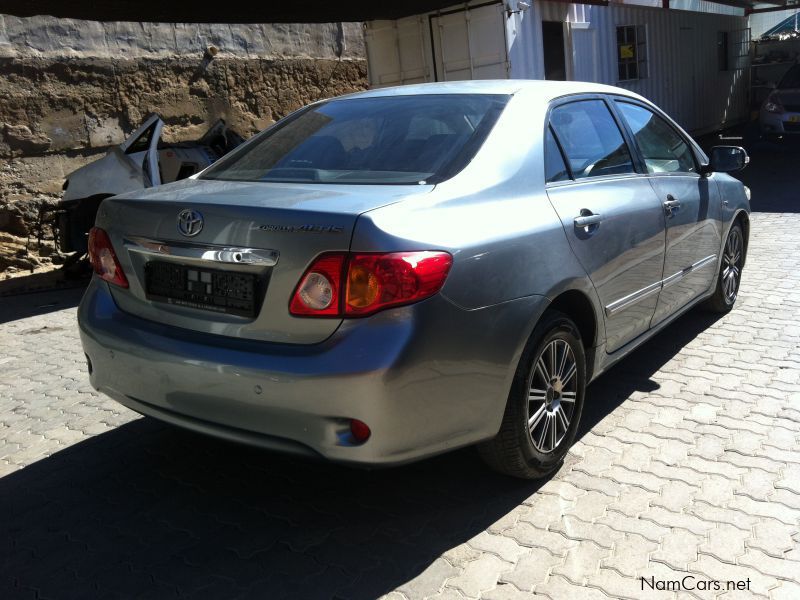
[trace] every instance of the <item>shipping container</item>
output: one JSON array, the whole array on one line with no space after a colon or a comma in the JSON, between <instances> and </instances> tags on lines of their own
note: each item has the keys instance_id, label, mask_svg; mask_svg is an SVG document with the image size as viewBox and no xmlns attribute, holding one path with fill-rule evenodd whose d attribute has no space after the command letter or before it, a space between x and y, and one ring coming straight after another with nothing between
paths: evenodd
<instances>
[{"instance_id":1,"label":"shipping container","mask_svg":"<svg viewBox=\"0 0 800 600\"><path fill-rule=\"evenodd\" d=\"M651 6L655 0L638 0L637 4L596 5L514 0L503 2L475 2L401 19L366 22L365 31L370 85L377 87L434 81L499 78L580 80L614 85L630 89L652 100L675 118L684 128L697 134L712 131L748 118L749 30L741 9L692 0L682 0L685 6L696 10L667 9Z\"/></svg>"}]
</instances>

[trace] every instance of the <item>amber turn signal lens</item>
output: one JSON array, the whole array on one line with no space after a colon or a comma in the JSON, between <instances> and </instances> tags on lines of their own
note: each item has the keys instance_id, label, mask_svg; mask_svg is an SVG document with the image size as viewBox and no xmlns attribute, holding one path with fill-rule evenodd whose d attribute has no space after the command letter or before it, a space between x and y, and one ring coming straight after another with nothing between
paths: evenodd
<instances>
[{"instance_id":1,"label":"amber turn signal lens","mask_svg":"<svg viewBox=\"0 0 800 600\"><path fill-rule=\"evenodd\" d=\"M348 276L347 295L347 304L352 307L363 308L373 304L378 298L380 291L380 285L377 276L370 270L364 266L358 265L351 266Z\"/></svg>"}]
</instances>

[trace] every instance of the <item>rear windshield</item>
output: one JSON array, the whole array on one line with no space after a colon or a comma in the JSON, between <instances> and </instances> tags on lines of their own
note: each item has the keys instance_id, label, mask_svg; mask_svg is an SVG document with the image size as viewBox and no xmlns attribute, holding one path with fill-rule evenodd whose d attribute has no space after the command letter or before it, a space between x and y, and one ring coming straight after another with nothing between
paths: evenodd
<instances>
[{"instance_id":1,"label":"rear windshield","mask_svg":"<svg viewBox=\"0 0 800 600\"><path fill-rule=\"evenodd\" d=\"M800 88L800 65L794 65L787 71L778 84L778 89L796 89Z\"/></svg>"},{"instance_id":2,"label":"rear windshield","mask_svg":"<svg viewBox=\"0 0 800 600\"><path fill-rule=\"evenodd\" d=\"M455 175L474 157L511 96L475 94L447 94L359 98L335 100L311 106L281 121L249 143L218 162L203 174L202 179L277 182L360 184L398 184L437 183Z\"/></svg>"}]
</instances>

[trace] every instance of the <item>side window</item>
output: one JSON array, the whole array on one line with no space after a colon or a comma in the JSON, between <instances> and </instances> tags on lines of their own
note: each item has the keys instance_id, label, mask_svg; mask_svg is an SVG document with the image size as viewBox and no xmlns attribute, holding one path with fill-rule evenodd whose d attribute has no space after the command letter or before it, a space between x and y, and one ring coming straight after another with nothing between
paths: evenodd
<instances>
[{"instance_id":1,"label":"side window","mask_svg":"<svg viewBox=\"0 0 800 600\"><path fill-rule=\"evenodd\" d=\"M155 123L149 127L126 149L125 154L131 154L146 151L150 149L150 141L156 125Z\"/></svg>"},{"instance_id":2,"label":"side window","mask_svg":"<svg viewBox=\"0 0 800 600\"><path fill-rule=\"evenodd\" d=\"M570 176L558 145L552 132L552 128L548 127L546 132L544 148L545 178L546 183L569 180Z\"/></svg>"},{"instance_id":3,"label":"side window","mask_svg":"<svg viewBox=\"0 0 800 600\"><path fill-rule=\"evenodd\" d=\"M575 179L631 173L635 172L630 152L612 115L605 103L601 100L585 100L573 102L556 107L551 112L550 123L564 151L572 173Z\"/></svg>"},{"instance_id":4,"label":"side window","mask_svg":"<svg viewBox=\"0 0 800 600\"><path fill-rule=\"evenodd\" d=\"M637 144L643 156L649 173L696 172L696 167L694 158L691 148L675 130L665 120L646 108L625 102L617 101L617 105L625 120L631 129Z\"/></svg>"}]
</instances>

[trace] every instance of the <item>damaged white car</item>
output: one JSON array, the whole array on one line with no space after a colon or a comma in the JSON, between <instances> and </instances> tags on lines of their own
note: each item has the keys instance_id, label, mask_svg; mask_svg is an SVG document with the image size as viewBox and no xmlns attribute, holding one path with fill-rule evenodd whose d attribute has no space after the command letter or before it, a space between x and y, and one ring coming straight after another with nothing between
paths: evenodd
<instances>
[{"instance_id":1,"label":"damaged white car","mask_svg":"<svg viewBox=\"0 0 800 600\"><path fill-rule=\"evenodd\" d=\"M244 138L229 128L223 120L218 120L199 140L186 142L166 143L160 139L164 123L158 114L153 114L130 136L118 146L112 147L106 155L96 161L82 167L68 175L63 185L64 193L57 214L60 247L63 252L78 252L80 256L86 253L88 231L93 226L99 205L104 199L118 194L156 186L184 179L204 169L242 143Z\"/></svg>"}]
</instances>

